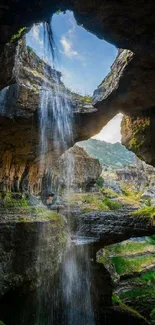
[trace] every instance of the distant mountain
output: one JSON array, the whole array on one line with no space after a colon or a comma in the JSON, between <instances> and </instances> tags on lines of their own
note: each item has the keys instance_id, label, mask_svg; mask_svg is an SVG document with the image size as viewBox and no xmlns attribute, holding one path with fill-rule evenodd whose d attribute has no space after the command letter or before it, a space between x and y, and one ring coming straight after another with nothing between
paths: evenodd
<instances>
[{"instance_id":1,"label":"distant mountain","mask_svg":"<svg viewBox=\"0 0 155 325\"><path fill-rule=\"evenodd\" d=\"M118 142L114 144L109 143L107 142L94 139L88 139L90 140L78 142L77 145L82 147L86 150L89 155L95 158L99 159L100 162L102 166L109 166L117 168L121 168L127 166L136 164L136 158L135 154L125 148L122 144Z\"/></svg>"}]
</instances>

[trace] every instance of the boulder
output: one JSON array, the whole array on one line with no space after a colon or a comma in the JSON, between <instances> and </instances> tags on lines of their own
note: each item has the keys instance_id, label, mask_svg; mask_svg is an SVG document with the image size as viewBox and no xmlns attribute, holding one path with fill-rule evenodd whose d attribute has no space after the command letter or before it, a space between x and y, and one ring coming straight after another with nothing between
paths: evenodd
<instances>
[{"instance_id":1,"label":"boulder","mask_svg":"<svg viewBox=\"0 0 155 325\"><path fill-rule=\"evenodd\" d=\"M98 159L93 158L82 148L76 145L73 145L75 146L71 148L66 152L63 155L60 159L60 174L59 183L63 185L64 187L67 182L69 187L76 191L90 191L93 187L100 175L102 171L102 168L98 160Z\"/></svg>"}]
</instances>

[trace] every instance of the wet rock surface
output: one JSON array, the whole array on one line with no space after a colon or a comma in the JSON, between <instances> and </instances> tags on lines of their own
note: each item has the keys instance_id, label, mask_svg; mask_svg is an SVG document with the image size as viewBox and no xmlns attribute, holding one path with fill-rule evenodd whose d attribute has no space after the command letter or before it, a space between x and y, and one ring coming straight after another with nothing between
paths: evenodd
<instances>
[{"instance_id":1,"label":"wet rock surface","mask_svg":"<svg viewBox=\"0 0 155 325\"><path fill-rule=\"evenodd\" d=\"M74 218L72 222L76 236L87 238L94 238L94 245L98 249L106 245L109 245L114 243L119 242L132 237L145 236L150 235L155 233L155 226L154 221L149 218L144 216L140 217L131 214L131 210L127 211L118 211L112 212L114 211L101 212L93 212L82 214L77 211L74 217L76 222L74 224Z\"/></svg>"},{"instance_id":2,"label":"wet rock surface","mask_svg":"<svg viewBox=\"0 0 155 325\"><path fill-rule=\"evenodd\" d=\"M22 287L27 292L32 291L41 286L41 283L45 274L50 279L56 274L59 269L66 244L67 230L63 217L56 213L51 212L45 208L36 207L31 208L18 206L20 207L0 207L1 218L0 225L0 267L1 271L0 274L0 297L2 296L10 290Z\"/></svg>"}]
</instances>

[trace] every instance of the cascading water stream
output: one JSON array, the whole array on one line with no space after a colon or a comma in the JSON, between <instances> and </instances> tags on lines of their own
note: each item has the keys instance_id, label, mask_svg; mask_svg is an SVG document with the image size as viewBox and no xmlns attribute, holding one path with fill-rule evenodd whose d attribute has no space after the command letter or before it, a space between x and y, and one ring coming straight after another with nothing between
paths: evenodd
<instances>
[{"instance_id":1,"label":"cascading water stream","mask_svg":"<svg viewBox=\"0 0 155 325\"><path fill-rule=\"evenodd\" d=\"M47 72L44 65L44 80L40 92L40 145L41 167L46 168L46 155L50 149L49 148L49 143L53 142L55 151L58 158L73 142L73 131L72 127L73 123L73 114L70 102L69 93L62 88L59 72L53 67L53 79L50 86L46 78ZM68 242L62 268L61 280L61 284L63 299L64 317L59 324L72 325L94 325L92 307L91 308L90 285L91 280L90 263L88 252L83 246L73 246L71 239L70 229L68 229ZM39 294L40 296L44 296L43 300L38 299L38 309L36 325L48 325L55 324L55 314L52 310L52 317L46 318L46 322L43 321L42 304L49 304L49 293L48 295L49 286L48 279L44 280L45 274L45 269L48 257L42 252L40 247L39 249L38 260L39 269L38 271L43 279L42 280L42 285ZM66 189L68 195L70 191L70 185L74 177L74 159L72 155L69 155L69 159L65 162L64 169L66 172ZM70 215L70 208L68 205L67 217L69 221ZM47 27L44 34L44 43L46 42L47 32ZM45 56L49 55L49 48L45 45L44 47L48 52ZM55 299L57 299L58 292L55 292ZM54 59L53 54L51 59ZM42 244L38 243L39 247Z\"/></svg>"}]
</instances>

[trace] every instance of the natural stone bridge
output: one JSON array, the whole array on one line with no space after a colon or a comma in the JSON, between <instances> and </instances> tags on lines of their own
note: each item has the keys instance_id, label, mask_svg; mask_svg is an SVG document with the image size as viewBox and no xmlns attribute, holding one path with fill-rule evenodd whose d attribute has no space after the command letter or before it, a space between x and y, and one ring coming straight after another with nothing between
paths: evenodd
<instances>
[{"instance_id":1,"label":"natural stone bridge","mask_svg":"<svg viewBox=\"0 0 155 325\"><path fill-rule=\"evenodd\" d=\"M91 248L93 249L93 252L97 252L101 248L105 246L117 243L128 239L133 237L137 237L150 236L155 234L155 218L151 218L146 216L139 216L133 215L128 211L113 211L101 212L97 211L97 212L86 213L81 215L77 213L72 213L71 221L72 229L75 235L75 241L77 240L87 244Z\"/></svg>"}]
</instances>

